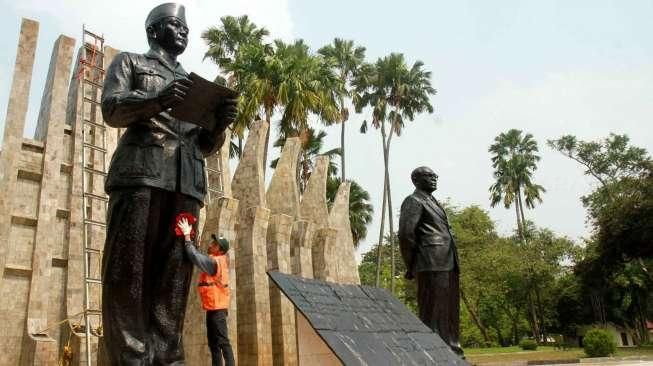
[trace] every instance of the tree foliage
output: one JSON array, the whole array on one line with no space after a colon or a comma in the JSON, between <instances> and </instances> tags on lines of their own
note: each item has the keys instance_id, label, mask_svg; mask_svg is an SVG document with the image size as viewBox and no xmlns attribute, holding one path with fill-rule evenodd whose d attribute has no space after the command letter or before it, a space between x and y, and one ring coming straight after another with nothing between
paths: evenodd
<instances>
[{"instance_id":1,"label":"tree foliage","mask_svg":"<svg viewBox=\"0 0 653 366\"><path fill-rule=\"evenodd\" d=\"M339 121L341 125L341 170L342 174L341 179L346 180L345 163L345 130L346 122L349 117L349 111L345 103L345 98L353 98L353 89L351 83L358 73L360 68L364 61L365 57L365 47L360 46L356 46L352 40L344 40L339 38L335 38L332 44L327 45L319 49L318 53L324 57L332 66L343 84L343 88L342 93L339 93L338 98L340 113Z\"/></svg>"},{"instance_id":2,"label":"tree foliage","mask_svg":"<svg viewBox=\"0 0 653 366\"><path fill-rule=\"evenodd\" d=\"M517 229L520 236L524 236L525 215L523 205L531 209L535 207L535 202L542 202L541 196L546 190L542 186L533 182L533 174L537 168L537 163L540 159L537 143L531 134L522 135L522 130L512 129L497 136L494 143L488 149L492 154L491 158L495 181L489 188L491 206L493 207L502 202L506 209L514 204L517 222Z\"/></svg>"},{"instance_id":3,"label":"tree foliage","mask_svg":"<svg viewBox=\"0 0 653 366\"><path fill-rule=\"evenodd\" d=\"M649 336L645 323L650 315L650 294L653 282L648 269L652 264L653 252L653 172L651 159L646 150L631 145L628 136L612 134L600 141L584 141L570 135L563 136L558 139L548 141L549 146L580 164L585 175L594 177L599 184L593 191L580 198L587 209L588 222L593 225L593 233L574 269L575 278L568 280L578 293L568 291L560 298L559 307L569 304L577 308L582 304L591 311L591 320L602 325L612 321L632 330L640 343L647 341ZM588 313L579 309L576 316L587 320Z\"/></svg>"},{"instance_id":4,"label":"tree foliage","mask_svg":"<svg viewBox=\"0 0 653 366\"><path fill-rule=\"evenodd\" d=\"M373 207L370 202L370 198L369 193L365 190L355 181L350 181L349 204L349 217L355 249L359 247L360 242L366 238L367 234L367 228L372 221L373 211ZM330 176L327 181L327 201L330 207L331 207L335 199L338 189L341 184L340 178Z\"/></svg>"}]
</instances>

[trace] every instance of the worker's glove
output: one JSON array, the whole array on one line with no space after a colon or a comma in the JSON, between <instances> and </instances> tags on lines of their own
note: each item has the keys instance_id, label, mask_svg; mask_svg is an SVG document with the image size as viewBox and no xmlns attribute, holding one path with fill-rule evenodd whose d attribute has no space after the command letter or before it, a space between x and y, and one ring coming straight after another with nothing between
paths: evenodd
<instances>
[{"instance_id":1,"label":"worker's glove","mask_svg":"<svg viewBox=\"0 0 653 366\"><path fill-rule=\"evenodd\" d=\"M192 232L192 227L189 223L187 219L185 217L180 219L177 225L180 230L184 236L190 236L191 230Z\"/></svg>"}]
</instances>

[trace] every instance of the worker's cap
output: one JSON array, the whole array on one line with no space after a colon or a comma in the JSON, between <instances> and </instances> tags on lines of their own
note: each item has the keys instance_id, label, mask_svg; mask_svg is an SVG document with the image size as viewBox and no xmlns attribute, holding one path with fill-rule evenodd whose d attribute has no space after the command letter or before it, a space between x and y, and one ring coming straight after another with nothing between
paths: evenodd
<instances>
[{"instance_id":1,"label":"worker's cap","mask_svg":"<svg viewBox=\"0 0 653 366\"><path fill-rule=\"evenodd\" d=\"M151 10L145 22L145 28L149 27L155 24L161 20L168 17L174 17L178 19L186 26L187 26L185 15L185 8L183 5L176 3L165 3L160 5L159 5Z\"/></svg>"},{"instance_id":2,"label":"worker's cap","mask_svg":"<svg viewBox=\"0 0 653 366\"><path fill-rule=\"evenodd\" d=\"M219 248L222 253L226 253L229 249L230 245L228 240L223 237L219 237L219 238L214 234L212 234L211 237L218 245Z\"/></svg>"}]
</instances>

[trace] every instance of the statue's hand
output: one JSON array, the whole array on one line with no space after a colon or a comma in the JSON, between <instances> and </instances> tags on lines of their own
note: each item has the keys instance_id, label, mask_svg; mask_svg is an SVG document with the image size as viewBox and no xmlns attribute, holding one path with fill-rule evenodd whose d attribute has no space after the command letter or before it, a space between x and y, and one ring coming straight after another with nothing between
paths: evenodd
<instances>
[{"instance_id":1,"label":"statue's hand","mask_svg":"<svg viewBox=\"0 0 653 366\"><path fill-rule=\"evenodd\" d=\"M221 105L217 108L215 116L217 121L217 126L223 131L231 124L236 120L237 112L238 98L226 98Z\"/></svg>"},{"instance_id":2,"label":"statue's hand","mask_svg":"<svg viewBox=\"0 0 653 366\"><path fill-rule=\"evenodd\" d=\"M160 105L165 109L172 107L177 104L184 100L190 87L192 86L193 82L188 79L183 78L181 79L176 79L170 83L162 90L158 93L157 99Z\"/></svg>"}]
</instances>

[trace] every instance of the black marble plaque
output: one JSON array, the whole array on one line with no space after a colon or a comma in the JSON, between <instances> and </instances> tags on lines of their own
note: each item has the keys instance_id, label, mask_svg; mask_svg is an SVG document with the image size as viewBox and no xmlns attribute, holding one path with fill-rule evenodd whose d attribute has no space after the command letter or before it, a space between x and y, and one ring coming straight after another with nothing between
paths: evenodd
<instances>
[{"instance_id":1,"label":"black marble plaque","mask_svg":"<svg viewBox=\"0 0 653 366\"><path fill-rule=\"evenodd\" d=\"M438 336L427 327L397 299L383 289L366 286L340 284L311 279L307 279L270 270L268 274L273 281L304 316L337 357L347 366L444 365L470 365L452 351Z\"/></svg>"}]
</instances>

